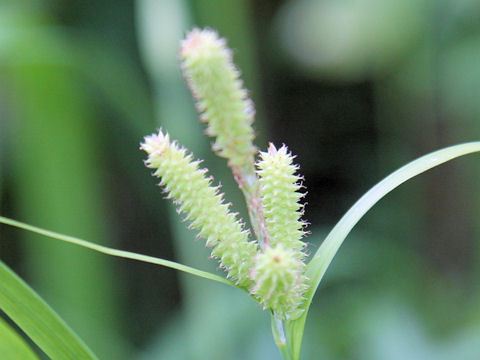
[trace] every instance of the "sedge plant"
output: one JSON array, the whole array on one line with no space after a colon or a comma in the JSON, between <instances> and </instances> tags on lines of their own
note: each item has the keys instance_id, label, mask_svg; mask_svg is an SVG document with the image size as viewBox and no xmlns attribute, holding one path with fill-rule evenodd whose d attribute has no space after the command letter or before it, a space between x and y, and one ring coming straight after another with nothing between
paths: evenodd
<instances>
[{"instance_id":1,"label":"sedge plant","mask_svg":"<svg viewBox=\"0 0 480 360\"><path fill-rule=\"evenodd\" d=\"M206 134L214 139L212 147L215 153L226 160L238 185L245 197L249 218L249 225L231 210L221 190L198 159L163 130L146 137L140 146L147 156L145 163L159 179L159 184L168 199L172 200L191 228L196 230L225 273L225 277L205 272L174 262L106 247L75 238L41 229L2 217L0 222L111 255L157 264L230 285L242 290L258 302L263 309L270 312L273 338L285 360L299 360L303 334L310 304L324 274L343 241L354 226L373 205L400 184L425 171L457 157L480 151L480 142L465 143L434 152L409 163L380 182L358 200L332 230L308 263L305 238L307 234L302 201L302 177L295 159L286 146L269 145L263 152L254 146L254 106L240 78L240 72L233 63L232 53L224 40L212 29L193 29L182 42L180 52L182 72L193 95L200 118L206 125ZM0 273L0 284L11 284L0 289L0 308L49 356L61 354L62 358L96 358L91 352L32 291L9 271L3 269ZM32 308L37 311L25 311Z\"/></svg>"}]
</instances>

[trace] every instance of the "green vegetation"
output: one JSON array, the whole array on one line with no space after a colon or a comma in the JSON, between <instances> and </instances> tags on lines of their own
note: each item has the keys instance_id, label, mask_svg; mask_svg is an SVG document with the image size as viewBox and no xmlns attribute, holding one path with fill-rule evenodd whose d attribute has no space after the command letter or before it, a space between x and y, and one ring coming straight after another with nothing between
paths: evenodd
<instances>
[{"instance_id":1,"label":"green vegetation","mask_svg":"<svg viewBox=\"0 0 480 360\"><path fill-rule=\"evenodd\" d=\"M107 3L56 2L0 2L0 212L0 241L1 276L0 283L0 351L7 359L55 358L146 359L257 359L281 357L274 343L285 359L398 359L478 359L480 288L475 280L480 264L478 245L478 158L467 157L436 169L393 191L402 183L445 162L480 150L476 89L480 80L476 55L479 49L478 3L470 0L429 2L424 0L394 1L367 0L340 2L325 0L278 2L149 0L136 2L135 8ZM161 172L161 181L193 223L192 232L163 197L141 163L145 156L137 148L143 136L160 127L195 159L201 159L221 189L191 191L188 181L177 189ZM181 61L187 70L185 51L179 55L179 41L194 27L207 27L227 38L240 72L226 73L214 79L213 86L229 78L238 85L210 93L199 88L207 78L199 72L188 74L205 126L200 123L178 67ZM227 210L216 222L234 222L219 233L198 206ZM220 202L194 203L189 200L221 191ZM368 188L395 168L425 153L430 153L397 170L366 193ZM241 256L231 250L239 238L249 238ZM375 204L374 208L350 235L338 257L332 261L349 232ZM211 251L230 275L209 258ZM197 233L207 239L208 250L202 241L193 241ZM212 153L204 129L214 140ZM305 185L309 193L303 198L300 185ZM338 220L359 195L363 196ZM257 104L254 116L249 98ZM269 148L266 138L278 146ZM221 60L210 71L219 70Z\"/></svg>"}]
</instances>

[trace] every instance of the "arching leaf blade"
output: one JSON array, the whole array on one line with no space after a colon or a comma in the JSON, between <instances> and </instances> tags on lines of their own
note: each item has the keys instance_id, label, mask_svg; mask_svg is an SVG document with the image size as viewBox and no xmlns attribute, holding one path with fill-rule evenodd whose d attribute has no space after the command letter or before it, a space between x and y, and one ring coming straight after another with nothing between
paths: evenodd
<instances>
[{"instance_id":1,"label":"arching leaf blade","mask_svg":"<svg viewBox=\"0 0 480 360\"><path fill-rule=\"evenodd\" d=\"M300 318L294 320L286 321L285 326L286 337L293 355L293 359L296 360L300 358L301 345L308 309L319 285L327 269L347 235L366 213L370 209L382 198L397 187L412 178L426 171L458 157L477 152L480 152L480 142L472 142L452 146L436 151L421 157L405 165L388 176L378 183L360 198L347 212L334 227L325 239L307 266L306 274L311 281L311 287L306 294L306 310Z\"/></svg>"},{"instance_id":2,"label":"arching leaf blade","mask_svg":"<svg viewBox=\"0 0 480 360\"><path fill-rule=\"evenodd\" d=\"M101 245L71 236L62 234L44 229L15 220L6 217L0 216L0 223L8 225L42 235L57 240L76 245L108 255L123 258L130 259L162 266L185 272L196 276L230 285L235 287L234 283L227 279L212 273L204 271L185 265L176 262L141 254L112 248Z\"/></svg>"},{"instance_id":3,"label":"arching leaf blade","mask_svg":"<svg viewBox=\"0 0 480 360\"><path fill-rule=\"evenodd\" d=\"M307 267L307 276L312 280L312 286L307 295L310 301L314 294L325 272L339 248L348 234L369 209L371 209L377 202L394 189L408 180L428 170L458 157L476 152L480 152L480 142L470 142L449 147L436 151L421 157L407 164L385 178L367 192L355 203L335 226L326 238L310 262Z\"/></svg>"}]
</instances>

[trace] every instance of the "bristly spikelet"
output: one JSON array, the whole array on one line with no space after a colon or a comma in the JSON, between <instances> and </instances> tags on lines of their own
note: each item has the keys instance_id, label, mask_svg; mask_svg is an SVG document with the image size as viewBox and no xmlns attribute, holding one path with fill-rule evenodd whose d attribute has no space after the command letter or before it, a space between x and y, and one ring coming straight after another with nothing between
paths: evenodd
<instances>
[{"instance_id":1,"label":"bristly spikelet","mask_svg":"<svg viewBox=\"0 0 480 360\"><path fill-rule=\"evenodd\" d=\"M302 178L295 174L299 166L292 164L294 158L288 151L287 147L283 146L277 150L274 145L270 143L268 151L259 153L261 158L257 165L257 173L260 178L260 189L261 197L264 208L264 214L268 231L270 238L270 245L274 247L278 244L282 244L285 249L290 249L294 251L298 259L302 260L306 256L303 252L305 245L301 239L306 234L303 230L305 224L300 218L303 211L303 207L298 201L305 195L299 192L301 185L299 182Z\"/></svg>"},{"instance_id":2,"label":"bristly spikelet","mask_svg":"<svg viewBox=\"0 0 480 360\"><path fill-rule=\"evenodd\" d=\"M305 266L303 262L299 260L293 250L284 248L281 243L276 246L266 248L264 252L258 255L256 259L256 264L251 275L255 283L250 292L264 307L272 310L280 319L294 319L301 315L303 311L302 305L304 301L303 295L308 288L307 279L303 274Z\"/></svg>"},{"instance_id":3,"label":"bristly spikelet","mask_svg":"<svg viewBox=\"0 0 480 360\"><path fill-rule=\"evenodd\" d=\"M179 205L179 210L187 214L186 218L191 221L191 227L200 231L199 235L207 239L207 246L212 247L212 255L220 260L221 266L227 270L229 278L235 279L238 285L246 289L250 288L252 284L250 277L251 270L257 250L257 243L248 241L248 232L243 229L241 224L233 213L229 212L229 205L223 202L223 194L219 193L217 187L211 186L211 179L205 176L207 169L199 169L200 161L194 161L192 155L187 153L186 149L178 146L175 141L171 142L168 134L165 135L161 132L145 137L145 141L141 144L141 148L149 155L146 164L149 168L155 169L154 175L161 178L160 184L174 201Z\"/></svg>"},{"instance_id":4,"label":"bristly spikelet","mask_svg":"<svg viewBox=\"0 0 480 360\"><path fill-rule=\"evenodd\" d=\"M226 45L226 40L219 37L216 31L208 29L194 29L186 36L181 45L180 55L182 62L182 71L194 96L197 101L196 106L201 115L201 120L207 123L207 134L216 138L213 148L219 155L228 159L230 166L241 168L252 166L254 154L256 150L253 144L254 133L251 125L254 117L254 107L239 77L239 71L232 62L232 52Z\"/></svg>"}]
</instances>

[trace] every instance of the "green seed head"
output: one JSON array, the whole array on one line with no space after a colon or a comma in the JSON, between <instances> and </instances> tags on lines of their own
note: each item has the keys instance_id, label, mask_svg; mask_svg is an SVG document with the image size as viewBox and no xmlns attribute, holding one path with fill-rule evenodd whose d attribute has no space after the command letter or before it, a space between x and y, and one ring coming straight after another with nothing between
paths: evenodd
<instances>
[{"instance_id":1,"label":"green seed head","mask_svg":"<svg viewBox=\"0 0 480 360\"><path fill-rule=\"evenodd\" d=\"M283 146L277 150L273 144L270 144L267 152L260 152L261 159L257 164L257 173L260 178L260 187L261 197L264 208L264 214L267 227L270 238L270 245L274 247L280 244L286 249L291 249L299 260L303 260L305 256L303 252L305 245L301 240L305 233L303 230L305 224L300 218L303 212L303 207L298 201L305 195L299 192L301 185L298 181L302 178L295 174L298 168L298 166L292 164L294 158L288 151L287 147Z\"/></svg>"},{"instance_id":2,"label":"green seed head","mask_svg":"<svg viewBox=\"0 0 480 360\"><path fill-rule=\"evenodd\" d=\"M226 40L218 37L217 33L213 30L207 29L193 29L182 42L180 53L183 73L196 100L197 109L201 114L201 120L207 123L207 135L217 138L212 147L219 155L228 159L230 166L240 168L252 167L254 154L256 150L253 144L254 133L251 125L254 117L254 107L239 77L239 72L232 61L232 52L226 45Z\"/></svg>"},{"instance_id":3,"label":"green seed head","mask_svg":"<svg viewBox=\"0 0 480 360\"><path fill-rule=\"evenodd\" d=\"M226 45L225 39L219 38L214 30L193 29L183 41L180 52L183 73L193 93L202 120L207 123L207 134L216 138L213 148L221 156L227 158L229 164L242 181L238 181L248 199L255 224L266 231L264 249L260 252L257 242L248 242L248 233L223 201L223 196L205 175L207 171L199 168L200 162L194 160L187 150L170 141L168 134L159 133L146 137L141 147L148 155L147 166L155 170L154 175L161 178L160 184L179 207L179 212L184 212L192 228L199 230L199 235L206 238L206 245L212 248L212 256L218 258L222 267L226 269L229 277L236 280L238 286L248 290L258 302L275 313L280 319L295 319L303 313L304 295L310 284L305 275L303 229L306 224L300 220L303 208L299 202L303 195L300 191L299 176L295 174L298 168L293 162L293 157L283 145L278 151L272 143L267 151L261 153L256 172L254 170L254 157L256 150L253 144L254 133L252 127L254 108L239 77L239 72L232 61L232 52Z\"/></svg>"},{"instance_id":4,"label":"green seed head","mask_svg":"<svg viewBox=\"0 0 480 360\"><path fill-rule=\"evenodd\" d=\"M281 243L276 246L266 248L265 252L258 255L256 259L256 264L252 272L251 276L255 283L250 292L264 307L270 309L275 312L278 317L284 319L294 319L301 315L303 311L301 306L304 301L303 295L308 287L307 283L307 279L303 274L305 266L303 262L299 260L296 255L292 250L284 248Z\"/></svg>"},{"instance_id":5,"label":"green seed head","mask_svg":"<svg viewBox=\"0 0 480 360\"><path fill-rule=\"evenodd\" d=\"M257 249L257 244L248 240L248 232L244 230L242 224L236 219L236 215L229 211L229 205L223 202L223 194L218 192L218 187L211 186L211 179L205 176L207 170L199 168L200 161L194 161L192 155L187 153L186 149L178 146L177 142L171 142L168 135L161 132L146 137L140 148L148 154L146 165L150 168L155 169L154 175L161 178L160 184L179 207L179 211L187 214L186 218L191 222L191 227L200 231L199 235L207 239L206 245L213 248L212 255L219 259L221 266L227 270L229 278L235 279L239 286L248 289L253 285L250 275Z\"/></svg>"}]
</instances>

